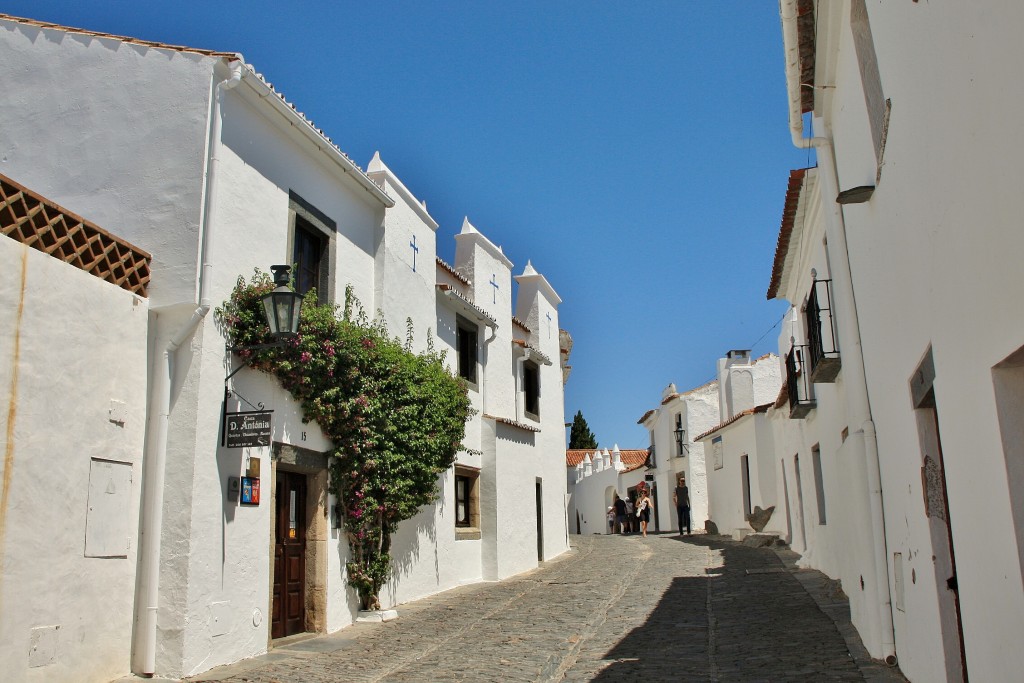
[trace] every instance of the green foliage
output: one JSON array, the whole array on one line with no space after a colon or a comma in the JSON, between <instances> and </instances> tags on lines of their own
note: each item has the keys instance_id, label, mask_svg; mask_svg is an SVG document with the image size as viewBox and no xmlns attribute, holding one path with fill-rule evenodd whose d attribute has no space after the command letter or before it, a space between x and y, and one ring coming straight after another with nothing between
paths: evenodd
<instances>
[{"instance_id":1,"label":"green foliage","mask_svg":"<svg viewBox=\"0 0 1024 683\"><path fill-rule=\"evenodd\" d=\"M412 324L409 320L404 343L390 336L382 321L369 321L349 289L341 316L336 305L319 305L312 293L303 300L298 336L281 348L242 350L237 353L250 367L273 374L302 405L305 421L315 421L334 445L331 467L331 489L343 505L344 525L352 555L347 567L348 583L359 592L364 609L379 609L378 594L391 573L390 540L399 523L438 498L437 478L455 462L472 409L463 380L453 377L443 365L443 353L434 352L431 339L426 352L412 353ZM216 313L234 346L249 346L271 342L260 298L274 287L269 275L257 270L250 283L240 276L230 298Z\"/></svg>"},{"instance_id":2,"label":"green foliage","mask_svg":"<svg viewBox=\"0 0 1024 683\"><path fill-rule=\"evenodd\" d=\"M595 435L591 431L580 410L578 411L573 420L570 432L569 449L596 449L598 445Z\"/></svg>"}]
</instances>

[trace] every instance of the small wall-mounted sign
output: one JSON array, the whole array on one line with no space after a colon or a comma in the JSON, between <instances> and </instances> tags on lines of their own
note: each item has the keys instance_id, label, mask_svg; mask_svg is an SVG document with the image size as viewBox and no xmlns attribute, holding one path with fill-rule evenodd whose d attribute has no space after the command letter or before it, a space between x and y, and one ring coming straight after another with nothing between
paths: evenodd
<instances>
[{"instance_id":1,"label":"small wall-mounted sign","mask_svg":"<svg viewBox=\"0 0 1024 683\"><path fill-rule=\"evenodd\" d=\"M229 448L238 448L256 446L267 446L271 445L272 427L272 411L261 411L257 412L245 412L225 413L225 445Z\"/></svg>"},{"instance_id":2,"label":"small wall-mounted sign","mask_svg":"<svg viewBox=\"0 0 1024 683\"><path fill-rule=\"evenodd\" d=\"M258 506L260 502L260 479L257 477L241 477L241 495L240 504Z\"/></svg>"}]
</instances>

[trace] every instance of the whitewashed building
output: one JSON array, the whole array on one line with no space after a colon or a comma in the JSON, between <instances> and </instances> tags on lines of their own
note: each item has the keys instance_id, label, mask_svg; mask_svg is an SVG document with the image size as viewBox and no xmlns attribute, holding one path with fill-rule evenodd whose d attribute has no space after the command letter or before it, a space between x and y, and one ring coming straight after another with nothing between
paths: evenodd
<instances>
[{"instance_id":1,"label":"whitewashed building","mask_svg":"<svg viewBox=\"0 0 1024 683\"><path fill-rule=\"evenodd\" d=\"M341 303L348 285L368 312L380 311L397 337L412 318L416 349L432 335L459 374L470 374L471 396L480 413L467 428L466 451L443 480L439 502L402 526L392 543L397 573L381 597L386 606L469 582L501 579L567 550L562 461L565 449L562 385L568 355L560 341L557 293L529 263L516 278L519 296L513 297L512 263L467 221L459 236L454 267L437 260L434 219L378 157L365 174L239 55L176 47L0 15L0 121L0 147L9 176L153 254L148 299L135 301L124 343L97 354L106 367L125 367L125 383L79 397L84 411L123 416L124 430L111 433L110 420L82 431L97 447L79 450L66 481L87 488L91 458L124 462L132 474L127 523L135 530L114 587L98 581L62 595L51 610L29 611L29 604L6 601L28 589L26 572L6 572L27 552L41 552L42 533L22 544L9 534L0 549L4 562L0 640L8 680L84 680L77 662L105 656L94 681L130 670L179 677L266 652L275 638L297 632L333 632L353 622L359 602L343 580L347 546L327 490L327 453L331 444L274 379L246 369L225 380L239 366L210 310L228 298L237 277L277 263L297 263L296 283L301 292L315 287L321 301ZM273 411L271 445L232 449L221 444L223 413L252 409ZM63 634L85 632L98 600L133 608L135 616L121 614L93 650ZM90 563L72 543L47 547L47 559L71 569ZM262 482L258 504L241 505L234 482L244 476ZM81 541L86 511L80 495L69 499L61 528L74 518ZM65 436L52 428L35 436L63 449ZM23 508L8 508L7 528L26 524ZM28 643L39 640L53 656L30 659ZM0 349L9 360L14 337L7 331ZM17 376L27 357L23 355L3 371ZM22 390L25 404L49 400L44 391L31 396ZM285 552L297 562L274 563ZM3 476L20 476L6 465Z\"/></svg>"},{"instance_id":2,"label":"whitewashed building","mask_svg":"<svg viewBox=\"0 0 1024 683\"><path fill-rule=\"evenodd\" d=\"M651 528L660 531L679 530L679 520L673 496L680 475L685 476L690 499L691 530L702 529L708 517L708 487L706 469L706 451L703 443L692 438L720 422L719 391L718 379L682 393L677 391L675 384L669 384L663 391L659 407L647 411L637 422L649 431L648 479L652 485L652 497L655 507Z\"/></svg>"},{"instance_id":3,"label":"whitewashed building","mask_svg":"<svg viewBox=\"0 0 1024 683\"><path fill-rule=\"evenodd\" d=\"M862 637L872 656L894 660L911 681L1017 680L1024 661L1024 513L1024 440L1019 412L1024 398L1024 319L1018 313L1024 290L1018 261L1024 242L1014 198L1020 185L1024 138L1014 134L1022 95L1017 74L1024 52L1020 39L1024 7L1018 3L896 3L867 0L815 3L805 0L781 2L793 143L817 151L816 191L804 182L800 202L820 202L821 227L810 227L828 241L802 238L791 285L778 292L795 305L810 293L812 279L832 280L841 368L832 387L814 382L809 398L823 414L794 441L784 435L791 452L819 438L827 520L808 534L806 552L812 563L842 577ZM861 518L839 544L826 527L846 517ZM804 135L803 116L809 116L813 127Z\"/></svg>"},{"instance_id":4,"label":"whitewashed building","mask_svg":"<svg viewBox=\"0 0 1024 683\"><path fill-rule=\"evenodd\" d=\"M649 451L645 449L633 449L621 450L616 443L613 449L570 449L566 451L566 464L568 496L568 516L570 533L587 535L592 534L608 534L612 532L607 516L608 509L612 506L616 494L621 498L635 500L638 485L645 481ZM649 531L654 531L654 517L652 516Z\"/></svg>"},{"instance_id":5,"label":"whitewashed building","mask_svg":"<svg viewBox=\"0 0 1024 683\"><path fill-rule=\"evenodd\" d=\"M786 384L771 418L781 488L780 513L786 514L785 538L801 556L799 564L820 570L847 586L852 621L876 653L885 651L880 634L891 633L889 596L877 466L878 459L861 357L855 352L861 345L844 235L826 229L836 223L825 219L825 212L835 210L823 199L818 168L794 170L790 175L777 248L767 298L785 300L792 304L779 337L779 349L786 362Z\"/></svg>"},{"instance_id":6,"label":"whitewashed building","mask_svg":"<svg viewBox=\"0 0 1024 683\"><path fill-rule=\"evenodd\" d=\"M0 418L3 486L0 498L0 678L6 681L109 680L125 673L130 656L136 571L138 514L146 419L149 254L6 177L0 175L0 314L5 322L0 338L0 385L8 399Z\"/></svg>"},{"instance_id":7,"label":"whitewashed building","mask_svg":"<svg viewBox=\"0 0 1024 683\"><path fill-rule=\"evenodd\" d=\"M779 499L774 446L767 414L777 399L781 382L781 370L778 356L770 353L751 360L749 350L732 350L718 361L718 377L715 387L718 393L719 421L717 425L696 435L693 441L702 444L705 457L708 498L708 518L721 533L740 538L751 529L746 517L758 507L765 509L778 505ZM766 531L778 531L784 523L781 515L773 514Z\"/></svg>"}]
</instances>

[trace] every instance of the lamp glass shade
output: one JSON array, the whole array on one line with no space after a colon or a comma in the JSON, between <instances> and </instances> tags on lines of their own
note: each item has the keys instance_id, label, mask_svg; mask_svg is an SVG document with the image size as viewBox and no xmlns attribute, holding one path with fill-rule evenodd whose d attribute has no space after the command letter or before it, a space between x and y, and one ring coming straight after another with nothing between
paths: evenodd
<instances>
[{"instance_id":1,"label":"lamp glass shade","mask_svg":"<svg viewBox=\"0 0 1024 683\"><path fill-rule=\"evenodd\" d=\"M297 334L302 296L294 292L285 286L279 286L262 298L265 311L272 336L279 337Z\"/></svg>"}]
</instances>

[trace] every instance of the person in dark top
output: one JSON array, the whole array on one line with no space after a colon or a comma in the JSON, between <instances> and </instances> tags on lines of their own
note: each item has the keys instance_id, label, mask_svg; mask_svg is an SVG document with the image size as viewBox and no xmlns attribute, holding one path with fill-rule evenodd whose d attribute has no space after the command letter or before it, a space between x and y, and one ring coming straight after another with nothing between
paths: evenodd
<instances>
[{"instance_id":1,"label":"person in dark top","mask_svg":"<svg viewBox=\"0 0 1024 683\"><path fill-rule=\"evenodd\" d=\"M615 492L614 497L613 505L616 519L617 533L622 534L625 532L626 518L626 504Z\"/></svg>"},{"instance_id":2,"label":"person in dark top","mask_svg":"<svg viewBox=\"0 0 1024 683\"><path fill-rule=\"evenodd\" d=\"M678 484L674 492L673 499L676 505L679 521L679 525L680 535L682 535L684 528L687 535L691 534L690 505L688 490L685 481L685 475L681 475L678 480Z\"/></svg>"}]
</instances>

